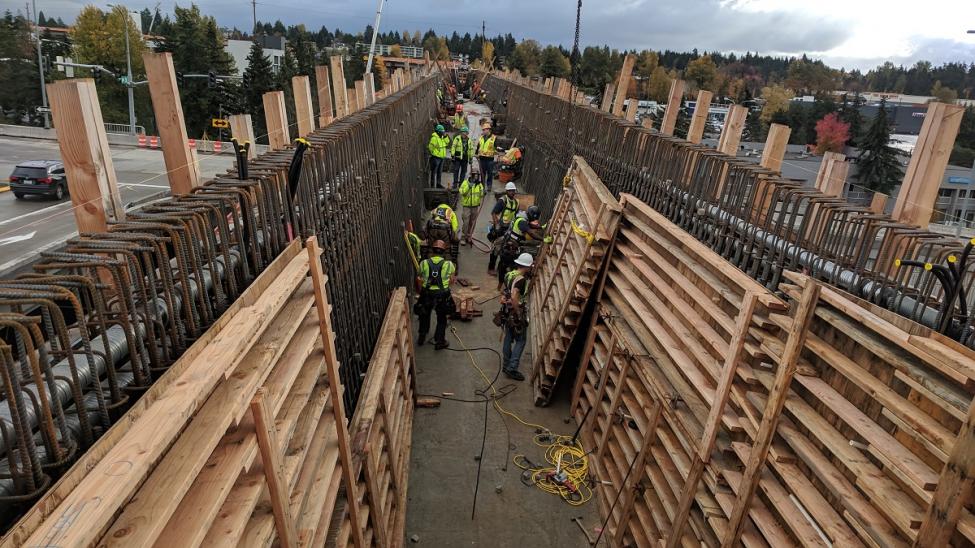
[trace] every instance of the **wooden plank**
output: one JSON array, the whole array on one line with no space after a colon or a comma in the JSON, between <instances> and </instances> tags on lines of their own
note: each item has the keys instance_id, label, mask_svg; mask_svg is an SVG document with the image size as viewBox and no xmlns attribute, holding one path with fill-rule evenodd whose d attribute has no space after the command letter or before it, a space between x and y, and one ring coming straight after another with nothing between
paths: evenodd
<instances>
[{"instance_id":1,"label":"wooden plank","mask_svg":"<svg viewBox=\"0 0 975 548\"><path fill-rule=\"evenodd\" d=\"M821 160L814 186L818 190L824 193L829 180L831 179L833 169L835 162L845 160L845 155L836 152L826 151Z\"/></svg>"},{"instance_id":2,"label":"wooden plank","mask_svg":"<svg viewBox=\"0 0 975 548\"><path fill-rule=\"evenodd\" d=\"M370 106L376 102L377 96L374 74L370 72L364 75L365 87L365 106Z\"/></svg>"},{"instance_id":3,"label":"wooden plank","mask_svg":"<svg viewBox=\"0 0 975 548\"><path fill-rule=\"evenodd\" d=\"M686 140L694 144L698 144L702 141L704 132L706 128L710 104L713 96L712 92L705 90L700 90L698 93Z\"/></svg>"},{"instance_id":4,"label":"wooden plank","mask_svg":"<svg viewBox=\"0 0 975 548\"><path fill-rule=\"evenodd\" d=\"M742 134L747 116L748 109L741 105L734 105L730 108L726 117L725 124L720 136L717 148L718 151L733 157L737 155Z\"/></svg>"},{"instance_id":5,"label":"wooden plank","mask_svg":"<svg viewBox=\"0 0 975 548\"><path fill-rule=\"evenodd\" d=\"M156 123L162 144L163 155L171 190L175 194L187 194L201 184L198 168L194 157L188 145L188 140L172 56L170 52L160 53L145 52L143 57Z\"/></svg>"},{"instance_id":6,"label":"wooden plank","mask_svg":"<svg viewBox=\"0 0 975 548\"><path fill-rule=\"evenodd\" d=\"M781 172L783 160L791 133L791 127L783 124L774 123L770 125L768 134L761 158L760 165L765 168L777 172Z\"/></svg>"},{"instance_id":7,"label":"wooden plank","mask_svg":"<svg viewBox=\"0 0 975 548\"><path fill-rule=\"evenodd\" d=\"M255 425L260 452L273 510L279 541L281 545L287 548L294 548L297 544L297 535L295 522L291 513L287 484L284 480L280 457L281 452L274 427L274 415L268 407L266 392L260 388L251 402L250 408Z\"/></svg>"},{"instance_id":8,"label":"wooden plank","mask_svg":"<svg viewBox=\"0 0 975 548\"><path fill-rule=\"evenodd\" d=\"M611 113L617 116L622 116L624 112L624 103L632 77L632 73L637 57L633 54L627 54L624 59L618 78L616 79L616 83L612 109Z\"/></svg>"},{"instance_id":9,"label":"wooden plank","mask_svg":"<svg viewBox=\"0 0 975 548\"><path fill-rule=\"evenodd\" d=\"M750 506L780 417L807 333L814 315L820 292L820 283L811 282L807 285L797 306L792 327L789 331L784 350L778 365L774 383L763 411L761 425L749 453L749 457L732 513L729 519L728 532L722 541L722 547L729 548L737 544L742 530L742 524Z\"/></svg>"},{"instance_id":10,"label":"wooden plank","mask_svg":"<svg viewBox=\"0 0 975 548\"><path fill-rule=\"evenodd\" d=\"M196 357L191 364L174 381L180 390L169 390L147 408L135 422L130 430L93 468L83 482L70 493L51 516L35 530L26 543L30 545L88 545L98 540L114 518L119 508L129 499L182 430L185 425L227 373L234 370L258 336L267 328L270 319L281 307L307 273L307 258L301 254L290 262L270 289L261 294L256 303L243 309Z\"/></svg>"},{"instance_id":11,"label":"wooden plank","mask_svg":"<svg viewBox=\"0 0 975 548\"><path fill-rule=\"evenodd\" d=\"M290 143L290 132L284 95L284 91L272 91L264 94L262 98L265 112L265 118L267 129L267 134L270 151L286 149Z\"/></svg>"},{"instance_id":12,"label":"wooden plank","mask_svg":"<svg viewBox=\"0 0 975 548\"><path fill-rule=\"evenodd\" d=\"M892 215L895 220L911 225L926 228L931 219L949 157L959 130L965 107L959 105L930 102L919 137L904 177Z\"/></svg>"},{"instance_id":13,"label":"wooden plank","mask_svg":"<svg viewBox=\"0 0 975 548\"><path fill-rule=\"evenodd\" d=\"M346 92L347 87L344 73L343 56L338 55L329 57L331 67L332 89L334 94L335 118L340 118L349 114L351 111Z\"/></svg>"},{"instance_id":14,"label":"wooden plank","mask_svg":"<svg viewBox=\"0 0 975 548\"><path fill-rule=\"evenodd\" d=\"M107 221L121 221L125 219L124 206L120 196L114 167L105 132L101 110L93 79L69 79L48 84L47 90L60 151L77 228L79 233L107 231Z\"/></svg>"},{"instance_id":15,"label":"wooden plank","mask_svg":"<svg viewBox=\"0 0 975 548\"><path fill-rule=\"evenodd\" d=\"M305 75L292 76L292 84L294 99L296 107L296 113L298 132L298 137L305 137L315 130L315 117L311 94L310 78Z\"/></svg>"},{"instance_id":16,"label":"wooden plank","mask_svg":"<svg viewBox=\"0 0 975 548\"><path fill-rule=\"evenodd\" d=\"M670 90L668 96L668 100L663 119L662 119L659 131L662 135L673 136L679 110L680 109L683 95L686 85L685 81L678 79L672 80Z\"/></svg>"},{"instance_id":17,"label":"wooden plank","mask_svg":"<svg viewBox=\"0 0 975 548\"><path fill-rule=\"evenodd\" d=\"M320 253L316 237L312 237L305 241L308 252L309 268L315 294L315 307L318 314L320 332L323 344L328 382L333 415L336 425L336 432L342 466L343 483L349 500L358 500L358 485L354 476L348 428L341 391L341 378L339 374L339 366L331 321L331 308L325 289L326 280L322 271L319 257ZM357 548L361 548L366 545L360 528L352 527L353 542ZM349 504L348 510L352 523L360 523L357 504Z\"/></svg>"},{"instance_id":18,"label":"wooden plank","mask_svg":"<svg viewBox=\"0 0 975 548\"><path fill-rule=\"evenodd\" d=\"M828 175L823 184L822 192L828 196L839 197L843 196L850 164L844 159L834 157Z\"/></svg>"},{"instance_id":19,"label":"wooden plank","mask_svg":"<svg viewBox=\"0 0 975 548\"><path fill-rule=\"evenodd\" d=\"M608 82L605 87L600 108L603 112L611 113L611 107L612 101L614 94L615 86L613 82Z\"/></svg>"},{"instance_id":20,"label":"wooden plank","mask_svg":"<svg viewBox=\"0 0 975 548\"><path fill-rule=\"evenodd\" d=\"M625 112L624 118L631 122L635 122L637 114L639 102L637 98L631 98L628 103Z\"/></svg>"},{"instance_id":21,"label":"wooden plank","mask_svg":"<svg viewBox=\"0 0 975 548\"><path fill-rule=\"evenodd\" d=\"M968 415L961 427L948 460L941 472L933 498L927 510L914 544L915 546L936 548L947 545L954 535L959 521L967 505L971 504L973 489L975 485L975 400L969 407Z\"/></svg>"},{"instance_id":22,"label":"wooden plank","mask_svg":"<svg viewBox=\"0 0 975 548\"><path fill-rule=\"evenodd\" d=\"M889 196L878 192L875 192L868 207L872 213L881 214L885 213Z\"/></svg>"},{"instance_id":23,"label":"wooden plank","mask_svg":"<svg viewBox=\"0 0 975 548\"><path fill-rule=\"evenodd\" d=\"M242 144L246 142L250 143L248 154L248 159L253 161L257 156L256 141L253 126L252 118L250 114L236 114L229 116L232 137Z\"/></svg>"},{"instance_id":24,"label":"wooden plank","mask_svg":"<svg viewBox=\"0 0 975 548\"><path fill-rule=\"evenodd\" d=\"M368 105L367 101L367 97L366 84L364 80L356 80L355 83L356 111L361 110Z\"/></svg>"},{"instance_id":25,"label":"wooden plank","mask_svg":"<svg viewBox=\"0 0 975 548\"><path fill-rule=\"evenodd\" d=\"M329 67L325 65L319 65L315 66L316 76L317 95L319 103L319 127L324 127L330 124L335 117L335 111L332 98L329 71Z\"/></svg>"}]
</instances>

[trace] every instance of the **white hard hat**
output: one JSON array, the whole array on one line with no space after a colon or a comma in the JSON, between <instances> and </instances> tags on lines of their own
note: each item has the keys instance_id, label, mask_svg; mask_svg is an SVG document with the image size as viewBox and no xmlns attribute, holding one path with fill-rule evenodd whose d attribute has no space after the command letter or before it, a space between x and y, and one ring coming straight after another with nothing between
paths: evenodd
<instances>
[{"instance_id":1,"label":"white hard hat","mask_svg":"<svg viewBox=\"0 0 975 548\"><path fill-rule=\"evenodd\" d=\"M529 267L533 266L533 256L528 253L523 253L514 261L516 265L525 267Z\"/></svg>"},{"instance_id":2,"label":"white hard hat","mask_svg":"<svg viewBox=\"0 0 975 548\"><path fill-rule=\"evenodd\" d=\"M517 191L517 187L515 183L511 182L508 182L505 186L505 191Z\"/></svg>"}]
</instances>

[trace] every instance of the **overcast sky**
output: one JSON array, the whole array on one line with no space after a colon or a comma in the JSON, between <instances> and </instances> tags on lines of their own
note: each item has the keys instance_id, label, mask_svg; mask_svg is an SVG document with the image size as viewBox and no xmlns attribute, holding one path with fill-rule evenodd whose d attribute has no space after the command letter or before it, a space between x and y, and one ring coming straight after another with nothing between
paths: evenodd
<instances>
[{"instance_id":1,"label":"overcast sky","mask_svg":"<svg viewBox=\"0 0 975 548\"><path fill-rule=\"evenodd\" d=\"M836 67L869 69L887 60L908 65L921 58L937 64L947 61L975 62L975 34L966 34L967 29L975 29L975 0L583 0L581 45L609 44L613 48L744 51L784 55L810 54ZM387 30L424 30L478 32L484 19L488 35L511 32L517 39L534 38L543 43L559 43L572 46L576 0L388 0L380 28ZM303 23L310 29L339 27L345 31L356 31L373 22L377 0L291 0L287 2L257 0L258 20L281 20L287 24ZM200 0L196 2L205 13L214 15L221 26L251 28L250 0ZM103 7L107 1L37 0L37 8L48 16L58 16L72 21L82 6L91 2ZM155 0L128 0L128 6L137 10L155 5ZM18 0L1 0L0 4L17 9L23 4ZM161 0L161 9L172 12L174 0Z\"/></svg>"}]
</instances>

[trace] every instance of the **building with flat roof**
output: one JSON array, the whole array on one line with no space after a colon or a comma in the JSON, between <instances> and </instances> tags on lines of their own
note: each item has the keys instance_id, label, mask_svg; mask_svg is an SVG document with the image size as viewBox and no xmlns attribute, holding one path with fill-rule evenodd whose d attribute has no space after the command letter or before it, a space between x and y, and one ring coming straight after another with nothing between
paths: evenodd
<instances>
[{"instance_id":1,"label":"building with flat roof","mask_svg":"<svg viewBox=\"0 0 975 548\"><path fill-rule=\"evenodd\" d=\"M264 49L265 57L271 62L272 70L277 74L283 61L287 41L285 37L273 35L274 36L261 36L256 38L261 44ZM249 56L251 47L254 42L253 40L237 40L227 39L225 45L225 51L233 58L238 74L242 74L248 65L247 58Z\"/></svg>"}]
</instances>

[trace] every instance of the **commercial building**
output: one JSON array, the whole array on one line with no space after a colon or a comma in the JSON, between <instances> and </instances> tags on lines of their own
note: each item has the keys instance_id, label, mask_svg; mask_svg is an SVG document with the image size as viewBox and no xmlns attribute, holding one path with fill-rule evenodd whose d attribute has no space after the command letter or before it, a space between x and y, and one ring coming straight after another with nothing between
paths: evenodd
<instances>
[{"instance_id":1,"label":"commercial building","mask_svg":"<svg viewBox=\"0 0 975 548\"><path fill-rule=\"evenodd\" d=\"M256 38L263 48L265 56L271 63L273 72L277 73L283 61L287 39L282 36L272 35L274 36L261 36ZM248 65L247 58L249 56L251 47L255 41L251 40L237 40L227 39L225 46L225 50L233 58L238 74L242 74Z\"/></svg>"}]
</instances>

